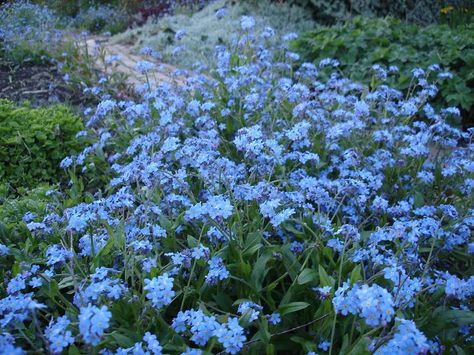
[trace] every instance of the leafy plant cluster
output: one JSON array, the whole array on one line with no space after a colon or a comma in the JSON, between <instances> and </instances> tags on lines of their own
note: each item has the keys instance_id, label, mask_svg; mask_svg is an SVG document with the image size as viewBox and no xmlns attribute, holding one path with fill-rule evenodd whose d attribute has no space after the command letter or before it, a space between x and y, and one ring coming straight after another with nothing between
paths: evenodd
<instances>
[{"instance_id":1,"label":"leafy plant cluster","mask_svg":"<svg viewBox=\"0 0 474 355\"><path fill-rule=\"evenodd\" d=\"M0 181L9 185L14 189L21 187L28 188L34 187L40 182L57 182L64 174L57 164L67 155L79 151L82 146L81 141L75 135L84 128L80 118L72 113L64 106L54 106L36 109L26 106L17 106L11 102L4 100L0 100Z\"/></svg>"},{"instance_id":2,"label":"leafy plant cluster","mask_svg":"<svg viewBox=\"0 0 474 355\"><path fill-rule=\"evenodd\" d=\"M474 4L469 4L471 5L457 6L449 5L441 8L440 13L440 18L439 23L447 24L453 27L460 26L464 26L474 21Z\"/></svg>"},{"instance_id":3,"label":"leafy plant cluster","mask_svg":"<svg viewBox=\"0 0 474 355\"><path fill-rule=\"evenodd\" d=\"M360 17L341 25L326 27L320 27L301 36L294 44L293 48L301 54L303 60L317 62L324 58L337 58L340 64L339 69L346 75L355 80L369 84L377 79L376 71L379 65L396 72L387 82L391 85L406 92L412 83L412 71L419 66L426 67L435 64L452 73L452 79L439 83L435 103L438 107L447 106L460 106L465 125L472 126L474 122L474 60L474 24L453 28L446 25L435 25L424 27L409 25L393 18L379 19L365 19Z\"/></svg>"},{"instance_id":4,"label":"leafy plant cluster","mask_svg":"<svg viewBox=\"0 0 474 355\"><path fill-rule=\"evenodd\" d=\"M394 0L390 1L370 0L337 0L333 1L317 0L288 0L288 2L297 4L308 9L313 15L317 22L322 24L329 25L348 20L355 16L372 17L382 17L391 16L410 23L415 23L423 25L437 23L444 20L446 9L458 10L462 12L473 9L472 2L468 0L441 0L437 1L427 0Z\"/></svg>"},{"instance_id":5,"label":"leafy plant cluster","mask_svg":"<svg viewBox=\"0 0 474 355\"><path fill-rule=\"evenodd\" d=\"M123 9L109 5L99 5L95 6L90 6L81 10L75 15L70 24L74 27L87 30L93 33L107 32L111 34L115 34L124 31L129 23L130 15Z\"/></svg>"},{"instance_id":6,"label":"leafy plant cluster","mask_svg":"<svg viewBox=\"0 0 474 355\"><path fill-rule=\"evenodd\" d=\"M49 202L53 201L54 196L52 188L46 184L27 190L21 195L13 196L8 185L4 183L0 185L0 237L1 243L6 244L13 240L26 240L25 236L30 234L22 218L29 213L32 215L41 216L46 215L47 208Z\"/></svg>"},{"instance_id":7,"label":"leafy plant cluster","mask_svg":"<svg viewBox=\"0 0 474 355\"><path fill-rule=\"evenodd\" d=\"M111 7L127 10L133 6L133 4L143 2L140 0L29 0L33 3L46 6L51 9L55 12L61 17L67 17L71 18L74 17L83 10L90 8L98 7L103 6L113 6Z\"/></svg>"},{"instance_id":8,"label":"leafy plant cluster","mask_svg":"<svg viewBox=\"0 0 474 355\"><path fill-rule=\"evenodd\" d=\"M371 354L469 353L474 350L472 301L474 296L473 253L474 151L472 130L464 133L446 122L460 113L455 107L435 108L431 103L437 93L435 81L452 80L438 66L414 70L408 95L380 80L367 86L342 76L335 58L295 66L300 56L288 49L294 33L280 39L271 28L258 32L255 18L242 16L234 45L216 48L215 79L197 74L181 85L142 86L140 100L117 100L98 91L100 103L87 111L87 136L94 141L81 152L64 158L59 165L71 175L71 185L57 191L45 210L26 212L22 219L25 238L2 240L0 247L0 261L5 282L0 285L0 346L1 352L139 354L193 354L234 353ZM84 176L101 163L100 178L107 182L99 188ZM139 67L152 76L153 64L144 61ZM395 75L379 67L379 78ZM226 21L225 14L217 13L219 21Z\"/></svg>"}]
</instances>

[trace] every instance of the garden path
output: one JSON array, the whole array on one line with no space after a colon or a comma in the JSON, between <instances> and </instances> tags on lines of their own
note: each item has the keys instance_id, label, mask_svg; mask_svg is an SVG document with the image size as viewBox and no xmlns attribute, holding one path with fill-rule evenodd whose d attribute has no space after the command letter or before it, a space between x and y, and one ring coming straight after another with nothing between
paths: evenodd
<instances>
[{"instance_id":1,"label":"garden path","mask_svg":"<svg viewBox=\"0 0 474 355\"><path fill-rule=\"evenodd\" d=\"M164 63L149 56L140 55L132 52L131 46L124 44L111 43L108 37L102 36L91 36L86 39L86 44L88 51L92 52L95 48L100 48L106 56L118 55L120 59L109 65L105 65L103 59L99 56L95 56L95 66L100 70L110 74L117 72L123 73L127 75L127 83L133 86L144 84L148 81L151 87L155 87L160 83L167 83L180 85L185 83L186 79L186 74L171 65ZM151 62L156 65L156 70L150 72L147 76L136 70L136 63L144 60Z\"/></svg>"}]
</instances>

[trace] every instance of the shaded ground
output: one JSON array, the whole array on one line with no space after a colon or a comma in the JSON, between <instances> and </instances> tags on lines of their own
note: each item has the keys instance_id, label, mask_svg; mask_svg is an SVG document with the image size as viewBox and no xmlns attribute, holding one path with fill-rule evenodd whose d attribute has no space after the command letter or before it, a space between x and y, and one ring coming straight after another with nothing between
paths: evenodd
<instances>
[{"instance_id":1,"label":"shaded ground","mask_svg":"<svg viewBox=\"0 0 474 355\"><path fill-rule=\"evenodd\" d=\"M28 100L34 106L38 106L61 102L74 102L73 92L68 89L56 67L51 65L26 64L21 66L14 66L5 62L0 59L0 99L8 99L18 103Z\"/></svg>"}]
</instances>

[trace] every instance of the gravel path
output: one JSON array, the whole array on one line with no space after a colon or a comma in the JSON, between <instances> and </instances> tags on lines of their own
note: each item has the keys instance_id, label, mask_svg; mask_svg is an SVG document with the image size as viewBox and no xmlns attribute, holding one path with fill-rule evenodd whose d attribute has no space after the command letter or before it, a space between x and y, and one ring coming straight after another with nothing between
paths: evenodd
<instances>
[{"instance_id":1,"label":"gravel path","mask_svg":"<svg viewBox=\"0 0 474 355\"><path fill-rule=\"evenodd\" d=\"M114 55L118 55L120 58L109 65L104 65L103 61L100 56L96 56L96 65L98 69L110 74L117 72L123 73L127 75L127 83L134 86L143 84L148 81L151 87L155 87L159 83L181 84L185 83L187 76L185 72L171 65L163 63L149 56L144 56L132 53L132 46L125 45L121 44L111 43L108 37L98 36L91 36L86 41L87 49L92 53L99 48L105 52L106 57ZM146 75L141 73L136 70L136 63L144 60L150 62L156 65L156 69Z\"/></svg>"}]
</instances>

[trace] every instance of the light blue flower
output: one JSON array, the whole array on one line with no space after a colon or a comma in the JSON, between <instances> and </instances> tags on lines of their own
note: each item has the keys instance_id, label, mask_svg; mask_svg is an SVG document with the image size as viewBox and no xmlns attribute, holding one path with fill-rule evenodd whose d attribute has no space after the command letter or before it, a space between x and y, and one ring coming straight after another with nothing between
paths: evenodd
<instances>
[{"instance_id":1,"label":"light blue flower","mask_svg":"<svg viewBox=\"0 0 474 355\"><path fill-rule=\"evenodd\" d=\"M166 273L161 276L156 277L152 279L145 279L144 282L145 284L144 289L146 292L146 298L152 301L153 306L158 309L160 309L171 303L175 293L173 290L173 283L174 279L170 277Z\"/></svg>"},{"instance_id":2,"label":"light blue flower","mask_svg":"<svg viewBox=\"0 0 474 355\"><path fill-rule=\"evenodd\" d=\"M109 327L109 323L112 316L111 312L108 310L107 306L98 307L90 305L80 308L79 321L79 331L83 338L85 343L90 344L94 346L98 345L103 334L105 330Z\"/></svg>"}]
</instances>

